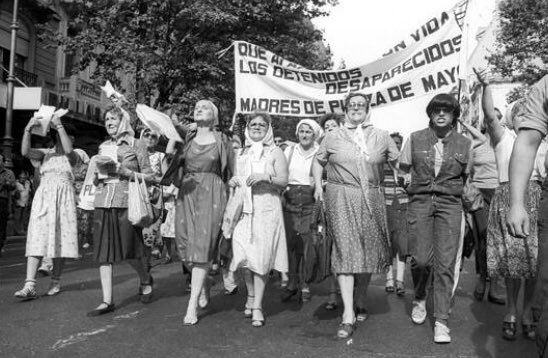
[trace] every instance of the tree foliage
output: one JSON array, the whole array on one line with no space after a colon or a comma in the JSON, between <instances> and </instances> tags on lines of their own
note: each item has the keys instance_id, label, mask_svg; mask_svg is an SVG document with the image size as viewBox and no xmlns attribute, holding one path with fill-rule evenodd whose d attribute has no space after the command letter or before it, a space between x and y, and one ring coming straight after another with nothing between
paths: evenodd
<instances>
[{"instance_id":1,"label":"tree foliage","mask_svg":"<svg viewBox=\"0 0 548 358\"><path fill-rule=\"evenodd\" d=\"M504 0L499 3L500 28L497 37L498 52L488 58L495 69L501 75L526 84L531 84L537 81L548 72L548 0Z\"/></svg>"},{"instance_id":2,"label":"tree foliage","mask_svg":"<svg viewBox=\"0 0 548 358\"><path fill-rule=\"evenodd\" d=\"M232 113L234 97L234 84L233 57L230 53L219 59L216 53L229 46L233 40L244 40L263 46L290 60L312 69L327 69L330 65L330 55L323 55L318 43L322 37L321 32L315 30L310 20L315 17L325 15L325 6L329 0L298 1L272 0L266 1L214 0L74 0L68 9L70 19L68 35L57 34L56 40L64 46L66 52L78 55L80 71L92 65L94 79L101 84L107 79L119 85L124 78L130 78L136 97L129 100L150 104L156 108L178 107L183 114L189 114L195 102L203 98L213 99L227 115Z\"/></svg>"}]
</instances>

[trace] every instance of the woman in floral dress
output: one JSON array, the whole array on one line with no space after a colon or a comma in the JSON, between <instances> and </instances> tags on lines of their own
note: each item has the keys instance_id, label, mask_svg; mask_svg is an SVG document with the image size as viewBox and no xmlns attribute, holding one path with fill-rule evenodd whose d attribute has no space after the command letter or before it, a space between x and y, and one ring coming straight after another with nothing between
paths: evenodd
<instances>
[{"instance_id":1,"label":"woman in floral dress","mask_svg":"<svg viewBox=\"0 0 548 358\"><path fill-rule=\"evenodd\" d=\"M73 150L71 141L67 134L59 117L54 116L51 122L52 129L56 131L53 149L44 150L31 148L31 133L32 128L39 125L38 118L33 117L26 126L21 147L22 156L41 162L40 171L41 182L35 194L32 205L27 237L26 251L27 261L27 273L24 288L14 293L16 297L22 299L32 299L37 297L35 286L36 282L35 277L41 257L48 257L53 258L54 265L51 283L46 295L52 296L60 293L60 279L65 258L78 258L78 243L75 193L73 184L74 178L71 166L76 165L79 157Z\"/></svg>"}]
</instances>

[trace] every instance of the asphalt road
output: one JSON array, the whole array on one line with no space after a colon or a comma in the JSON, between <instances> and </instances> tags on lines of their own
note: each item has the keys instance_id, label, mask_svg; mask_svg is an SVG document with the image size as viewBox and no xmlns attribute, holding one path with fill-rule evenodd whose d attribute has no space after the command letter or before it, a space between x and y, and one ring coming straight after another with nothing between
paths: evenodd
<instances>
[{"instance_id":1,"label":"asphalt road","mask_svg":"<svg viewBox=\"0 0 548 358\"><path fill-rule=\"evenodd\" d=\"M536 357L534 343L520 337L514 342L503 341L500 334L504 307L473 300L472 293L475 279L473 261L465 262L450 321L452 344L436 345L433 341L433 321L429 320L421 326L414 325L409 318L412 301L411 275L406 274L407 295L403 298L384 293L384 279L379 276L374 277L368 295L371 317L360 325L350 340L337 340L336 332L342 310L327 312L322 308L329 292L326 283L311 286L312 301L303 305L296 300L284 304L279 301L279 282L272 279L267 289L264 306L267 324L261 328L252 328L250 320L244 318L245 286L241 284L237 295L224 296L220 275L216 277L217 284L212 288L212 298L209 308L200 312L200 321L197 326L185 327L182 323L188 299L180 264L156 265L152 272L155 279L154 301L147 305L141 304L137 297L138 277L127 264L116 265L114 272L114 296L117 309L114 313L89 319L85 313L102 302L98 270L87 252L82 260L67 262L62 281L62 293L55 297L43 297L29 302L18 302L12 294L22 287L26 270L23 238L11 238L0 261L0 357L384 357L517 357L521 358ZM49 284L49 277L38 278L37 291L43 295Z\"/></svg>"}]
</instances>

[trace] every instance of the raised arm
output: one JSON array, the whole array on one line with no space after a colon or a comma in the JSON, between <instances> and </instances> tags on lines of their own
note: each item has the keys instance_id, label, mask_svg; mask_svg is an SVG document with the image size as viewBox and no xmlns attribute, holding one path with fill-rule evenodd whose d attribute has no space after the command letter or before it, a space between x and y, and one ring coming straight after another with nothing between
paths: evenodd
<instances>
[{"instance_id":1,"label":"raised arm","mask_svg":"<svg viewBox=\"0 0 548 358\"><path fill-rule=\"evenodd\" d=\"M478 70L474 68L474 71L479 81L483 88L482 103L482 107L484 114L484 120L486 127L486 129L491 139L491 143L493 148L498 144L504 133L504 129L500 123L495 110L492 94L491 88L488 81L486 71L484 70Z\"/></svg>"},{"instance_id":2,"label":"raised arm","mask_svg":"<svg viewBox=\"0 0 548 358\"><path fill-rule=\"evenodd\" d=\"M80 159L77 153L74 152L72 142L66 132L62 123L60 119L61 118L54 114L51 125L55 128L58 134L60 141L61 142L57 145L61 145L65 154L68 158L71 165L75 165Z\"/></svg>"},{"instance_id":3,"label":"raised arm","mask_svg":"<svg viewBox=\"0 0 548 358\"><path fill-rule=\"evenodd\" d=\"M41 162L44 157L44 153L39 150L31 148L31 132L32 128L39 125L38 121L39 117L32 117L25 128L24 133L22 140L21 147L21 154L25 157L29 159L36 160Z\"/></svg>"}]
</instances>

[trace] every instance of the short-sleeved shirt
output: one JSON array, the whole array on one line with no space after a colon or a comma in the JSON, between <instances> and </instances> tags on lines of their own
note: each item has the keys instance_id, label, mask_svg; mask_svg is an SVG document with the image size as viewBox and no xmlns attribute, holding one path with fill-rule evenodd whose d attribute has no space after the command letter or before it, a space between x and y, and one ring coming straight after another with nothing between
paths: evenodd
<instances>
[{"instance_id":1,"label":"short-sleeved shirt","mask_svg":"<svg viewBox=\"0 0 548 358\"><path fill-rule=\"evenodd\" d=\"M503 135L497 144L494 149L499 175L499 183L505 183L509 181L509 168L510 160L516 138L516 133L504 127ZM530 180L535 181L542 181L546 175L546 172L544 166L544 159L546 154L547 146L545 142L543 142L538 149L534 164L534 166Z\"/></svg>"},{"instance_id":2,"label":"short-sleeved shirt","mask_svg":"<svg viewBox=\"0 0 548 358\"><path fill-rule=\"evenodd\" d=\"M548 133L548 75L546 75L532 87L530 92L526 99L523 107L522 120L519 125L519 129L533 129L539 131L545 137Z\"/></svg>"},{"instance_id":3,"label":"short-sleeved shirt","mask_svg":"<svg viewBox=\"0 0 548 358\"><path fill-rule=\"evenodd\" d=\"M367 125L356 129L351 129L343 127L327 133L316 155L318 162L327 168L327 179L328 183L341 184L346 184L356 186L360 186L360 177L357 160L360 155L359 149L353 140L353 135L355 130L363 130L364 134L367 152L366 158L367 170L367 181L370 186L381 186L384 180L384 163L397 160L399 156L399 152L394 142L387 131L376 128L371 125Z\"/></svg>"}]
</instances>

